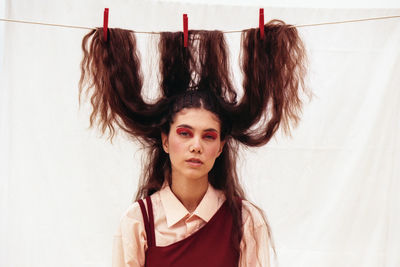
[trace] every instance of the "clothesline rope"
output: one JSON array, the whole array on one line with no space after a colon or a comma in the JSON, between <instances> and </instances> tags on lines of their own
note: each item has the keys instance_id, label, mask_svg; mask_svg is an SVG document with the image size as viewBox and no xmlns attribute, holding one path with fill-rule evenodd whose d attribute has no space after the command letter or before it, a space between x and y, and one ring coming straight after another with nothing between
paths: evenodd
<instances>
[{"instance_id":1,"label":"clothesline rope","mask_svg":"<svg viewBox=\"0 0 400 267\"><path fill-rule=\"evenodd\" d=\"M303 27L307 27L327 25L337 24L350 23L361 22L365 21L378 20L398 18L400 18L400 15L395 15L393 16L389 16L369 18L357 19L340 21L328 22L309 24L293 25L292 27L300 28ZM0 21L19 23L31 24L38 25L58 27L68 28L81 29L91 30L97 28L90 27L71 25L59 24L45 23L41 22L25 21L21 20L9 19L0 18ZM136 33L149 34L160 34L161 32L136 31L135 31L134 30L132 31ZM245 31L243 30L236 30L232 31L223 31L223 33L235 33Z\"/></svg>"}]
</instances>

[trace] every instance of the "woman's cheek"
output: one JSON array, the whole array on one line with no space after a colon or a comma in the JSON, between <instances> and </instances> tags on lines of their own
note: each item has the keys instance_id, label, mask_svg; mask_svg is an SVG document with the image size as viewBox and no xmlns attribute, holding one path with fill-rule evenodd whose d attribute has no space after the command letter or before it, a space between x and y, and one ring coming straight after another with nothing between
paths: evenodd
<instances>
[{"instance_id":1,"label":"woman's cheek","mask_svg":"<svg viewBox=\"0 0 400 267\"><path fill-rule=\"evenodd\" d=\"M208 152L207 154L208 156L212 156L213 158L217 156L219 149L219 145L217 145L213 144L212 146L208 148Z\"/></svg>"},{"instance_id":2,"label":"woman's cheek","mask_svg":"<svg viewBox=\"0 0 400 267\"><path fill-rule=\"evenodd\" d=\"M184 153L184 149L185 147L184 142L176 140L175 138L174 141L173 139L171 143L170 141L170 151L173 151L173 153L177 153L180 154Z\"/></svg>"}]
</instances>

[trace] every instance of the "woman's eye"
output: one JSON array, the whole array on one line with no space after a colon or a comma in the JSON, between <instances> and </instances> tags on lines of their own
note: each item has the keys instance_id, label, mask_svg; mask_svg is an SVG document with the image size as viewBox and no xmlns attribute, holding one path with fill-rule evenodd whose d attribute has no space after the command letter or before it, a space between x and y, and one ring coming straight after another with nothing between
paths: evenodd
<instances>
[{"instance_id":1,"label":"woman's eye","mask_svg":"<svg viewBox=\"0 0 400 267\"><path fill-rule=\"evenodd\" d=\"M217 138L217 134L213 133L209 133L205 135L204 134L204 138L212 140L215 140Z\"/></svg>"},{"instance_id":2,"label":"woman's eye","mask_svg":"<svg viewBox=\"0 0 400 267\"><path fill-rule=\"evenodd\" d=\"M192 133L190 131L183 129L177 129L178 136L179 135L184 137L188 137L192 136Z\"/></svg>"}]
</instances>

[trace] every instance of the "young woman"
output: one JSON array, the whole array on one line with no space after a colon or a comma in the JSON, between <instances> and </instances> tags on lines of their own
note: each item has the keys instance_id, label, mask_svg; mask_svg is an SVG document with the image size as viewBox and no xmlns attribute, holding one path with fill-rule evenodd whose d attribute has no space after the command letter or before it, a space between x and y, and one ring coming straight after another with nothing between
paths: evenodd
<instances>
[{"instance_id":1,"label":"young woman","mask_svg":"<svg viewBox=\"0 0 400 267\"><path fill-rule=\"evenodd\" d=\"M114 240L113 267L160 266L192 267L203 266L270 266L270 247L275 252L270 228L261 210L247 200L238 178L236 167L238 145L259 146L268 142L282 123L284 130L289 130L289 122L297 123L301 106L298 91L303 88L304 68L304 49L295 29L279 21L272 21L265 26L265 38L260 39L257 28L244 31L242 45L243 95L239 103L231 80L226 45L221 31L189 31L190 43L188 49L183 47L182 33L161 33L159 48L160 52L161 96L152 103L146 102L142 95L142 80L133 32L119 29L110 29L108 42L103 42L101 29L92 31L83 40L84 58L82 64L81 90L86 82L94 91L91 98L92 107L91 126L99 115L103 133L108 126L114 136L114 124L142 143L147 150L147 159L140 182L136 200L123 215Z\"/></svg>"}]
</instances>

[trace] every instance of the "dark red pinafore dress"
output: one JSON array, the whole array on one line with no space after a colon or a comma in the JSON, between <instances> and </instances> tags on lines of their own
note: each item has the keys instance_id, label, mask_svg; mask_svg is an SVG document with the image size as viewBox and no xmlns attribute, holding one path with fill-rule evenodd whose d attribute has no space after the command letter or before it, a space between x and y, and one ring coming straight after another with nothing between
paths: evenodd
<instances>
[{"instance_id":1,"label":"dark red pinafore dress","mask_svg":"<svg viewBox=\"0 0 400 267\"><path fill-rule=\"evenodd\" d=\"M145 267L234 267L238 266L239 258L239 254L232 245L231 236L234 230L233 225L232 216L226 201L206 224L196 232L184 239L170 245L159 247L155 245L155 237L153 211L150 197L146 197L146 201L148 210L148 215L142 199L138 201L141 209L144 221L147 238L148 246L145 257Z\"/></svg>"}]
</instances>

